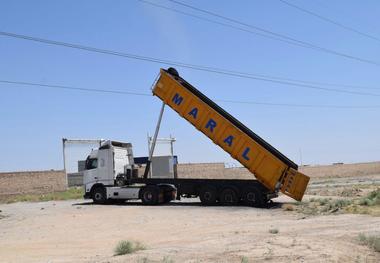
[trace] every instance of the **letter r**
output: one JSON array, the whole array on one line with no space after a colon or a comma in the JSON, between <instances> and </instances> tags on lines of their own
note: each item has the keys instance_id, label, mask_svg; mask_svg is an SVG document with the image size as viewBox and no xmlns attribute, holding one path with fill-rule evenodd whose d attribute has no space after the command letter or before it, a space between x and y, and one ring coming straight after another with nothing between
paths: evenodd
<instances>
[{"instance_id":1,"label":"letter r","mask_svg":"<svg viewBox=\"0 0 380 263\"><path fill-rule=\"evenodd\" d=\"M209 119L209 120L206 125L205 127L206 129L209 128L212 133L214 129L217 125L217 124L213 119Z\"/></svg>"}]
</instances>

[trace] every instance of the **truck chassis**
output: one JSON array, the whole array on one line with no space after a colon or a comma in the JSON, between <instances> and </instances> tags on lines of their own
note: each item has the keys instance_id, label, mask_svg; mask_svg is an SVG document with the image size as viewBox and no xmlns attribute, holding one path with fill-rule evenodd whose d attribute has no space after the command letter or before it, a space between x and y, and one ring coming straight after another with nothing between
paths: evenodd
<instances>
[{"instance_id":1,"label":"truck chassis","mask_svg":"<svg viewBox=\"0 0 380 263\"><path fill-rule=\"evenodd\" d=\"M177 192L176 195L178 200L182 197L190 198L193 197L199 197L203 205L213 205L217 204L228 205L235 205L239 203L242 203L249 206L255 206L259 207L263 206L272 198L277 197L277 193L271 192L259 182L257 180L215 179L153 179L136 178L132 180L132 183L142 183L146 185L146 187L154 187L158 185L171 185L175 186ZM144 199L141 195L140 197L144 203ZM145 191L143 187L141 191Z\"/></svg>"},{"instance_id":2,"label":"truck chassis","mask_svg":"<svg viewBox=\"0 0 380 263\"><path fill-rule=\"evenodd\" d=\"M93 199L95 203L105 203L111 201L124 201L129 199L141 199L144 205L155 205L169 202L175 199L180 200L181 198L195 198L199 197L202 205L232 205L243 204L247 206L262 207L266 205L269 200L278 196L277 192L272 192L256 180L216 179L181 179L177 178L173 179L149 178L135 178L129 180L126 186L112 186L94 185L90 192L86 193L85 198L89 198ZM135 190L132 198L130 193L133 188Z\"/></svg>"}]
</instances>

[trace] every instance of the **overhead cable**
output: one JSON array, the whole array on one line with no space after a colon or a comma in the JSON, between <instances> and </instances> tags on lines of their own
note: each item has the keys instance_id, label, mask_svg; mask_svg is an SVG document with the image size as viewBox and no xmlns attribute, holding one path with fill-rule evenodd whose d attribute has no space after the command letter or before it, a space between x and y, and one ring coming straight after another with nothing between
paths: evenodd
<instances>
[{"instance_id":1,"label":"overhead cable","mask_svg":"<svg viewBox=\"0 0 380 263\"><path fill-rule=\"evenodd\" d=\"M345 90L343 89L329 88L303 83L300 80L299 83L282 80L279 78L269 78L269 76L258 75L250 73L246 73L227 69L205 66L186 63L161 59L116 51L88 46L46 39L39 38L31 36L12 33L8 32L0 31L0 35L20 39L42 43L51 45L60 46L92 52L122 57L137 60L144 61L172 66L176 66L195 70L230 76L267 82L302 88L317 90L355 95L380 97L380 94L366 92Z\"/></svg>"}]
</instances>

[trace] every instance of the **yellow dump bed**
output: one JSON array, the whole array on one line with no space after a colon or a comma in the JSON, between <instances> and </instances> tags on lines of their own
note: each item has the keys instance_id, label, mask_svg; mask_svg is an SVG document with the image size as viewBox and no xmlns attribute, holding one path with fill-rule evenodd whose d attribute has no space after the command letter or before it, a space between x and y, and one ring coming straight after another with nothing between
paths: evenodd
<instances>
[{"instance_id":1,"label":"yellow dump bed","mask_svg":"<svg viewBox=\"0 0 380 263\"><path fill-rule=\"evenodd\" d=\"M300 201L304 195L309 179L309 177L297 171L298 166L232 116L179 76L173 71L161 69L159 77L153 87L153 94L160 98L163 102L171 107L180 115L187 120L240 163L254 174L257 180L272 191L280 191L293 198Z\"/></svg>"}]
</instances>

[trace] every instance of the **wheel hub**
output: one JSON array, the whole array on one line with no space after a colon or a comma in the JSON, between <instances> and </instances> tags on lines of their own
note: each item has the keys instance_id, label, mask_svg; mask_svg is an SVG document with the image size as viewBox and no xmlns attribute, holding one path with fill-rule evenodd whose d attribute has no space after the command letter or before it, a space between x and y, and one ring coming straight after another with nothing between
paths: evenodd
<instances>
[{"instance_id":1,"label":"wheel hub","mask_svg":"<svg viewBox=\"0 0 380 263\"><path fill-rule=\"evenodd\" d=\"M255 194L251 192L247 194L247 200L253 202L255 201Z\"/></svg>"},{"instance_id":2,"label":"wheel hub","mask_svg":"<svg viewBox=\"0 0 380 263\"><path fill-rule=\"evenodd\" d=\"M148 192L147 191L144 195L144 199L147 200L152 200L153 196L152 193Z\"/></svg>"},{"instance_id":3,"label":"wheel hub","mask_svg":"<svg viewBox=\"0 0 380 263\"><path fill-rule=\"evenodd\" d=\"M209 192L207 192L204 194L204 198L207 200L211 200L212 196L213 195Z\"/></svg>"},{"instance_id":4,"label":"wheel hub","mask_svg":"<svg viewBox=\"0 0 380 263\"><path fill-rule=\"evenodd\" d=\"M96 200L101 200L102 198L102 194L100 193L95 193L95 196L94 196Z\"/></svg>"},{"instance_id":5,"label":"wheel hub","mask_svg":"<svg viewBox=\"0 0 380 263\"><path fill-rule=\"evenodd\" d=\"M233 198L231 194L227 194L226 196L225 194L225 201L231 203L233 202Z\"/></svg>"}]
</instances>

